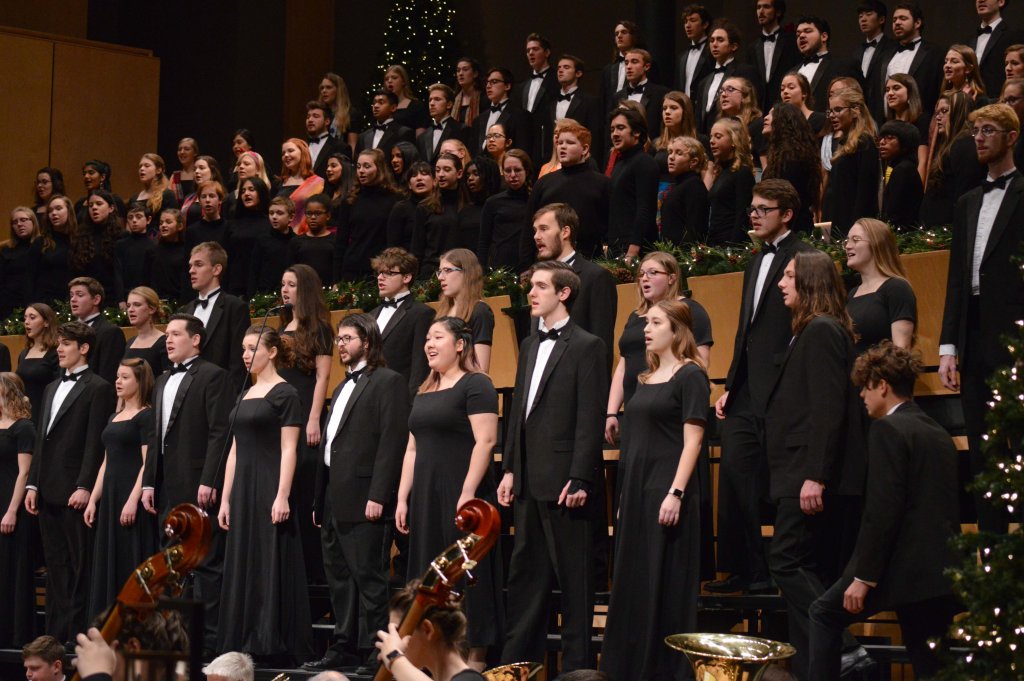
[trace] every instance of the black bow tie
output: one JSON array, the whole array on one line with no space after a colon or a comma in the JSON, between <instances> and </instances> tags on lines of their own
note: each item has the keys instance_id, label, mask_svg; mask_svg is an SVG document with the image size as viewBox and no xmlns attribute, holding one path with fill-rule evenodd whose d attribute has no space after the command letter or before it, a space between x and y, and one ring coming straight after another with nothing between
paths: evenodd
<instances>
[{"instance_id":1,"label":"black bow tie","mask_svg":"<svg viewBox=\"0 0 1024 681\"><path fill-rule=\"evenodd\" d=\"M986 26L984 27L979 27L977 30L977 35L980 36L984 34L992 34L993 30L992 26Z\"/></svg>"},{"instance_id":2,"label":"black bow tie","mask_svg":"<svg viewBox=\"0 0 1024 681\"><path fill-rule=\"evenodd\" d=\"M987 193L992 190L997 188L1000 189L1005 189L1011 175L1004 175L995 180L985 180L982 184L983 193Z\"/></svg>"},{"instance_id":3,"label":"black bow tie","mask_svg":"<svg viewBox=\"0 0 1024 681\"><path fill-rule=\"evenodd\" d=\"M866 41L862 45L864 49L872 48L876 48L878 45L878 39Z\"/></svg>"},{"instance_id":4,"label":"black bow tie","mask_svg":"<svg viewBox=\"0 0 1024 681\"><path fill-rule=\"evenodd\" d=\"M762 252L766 254L773 254L777 253L778 249L776 245L768 243L762 243Z\"/></svg>"},{"instance_id":5,"label":"black bow tie","mask_svg":"<svg viewBox=\"0 0 1024 681\"><path fill-rule=\"evenodd\" d=\"M358 382L359 377L365 372L366 367L355 371L346 372L346 381Z\"/></svg>"},{"instance_id":6,"label":"black bow tie","mask_svg":"<svg viewBox=\"0 0 1024 681\"><path fill-rule=\"evenodd\" d=\"M389 127L387 123L375 123L373 126L374 130L379 131L386 131Z\"/></svg>"},{"instance_id":7,"label":"black bow tie","mask_svg":"<svg viewBox=\"0 0 1024 681\"><path fill-rule=\"evenodd\" d=\"M803 58L803 64L805 65L813 63L820 63L821 56L816 54L816 55L811 56Z\"/></svg>"},{"instance_id":8,"label":"black bow tie","mask_svg":"<svg viewBox=\"0 0 1024 681\"><path fill-rule=\"evenodd\" d=\"M506 103L496 104L498 105L492 104L490 108L491 113L501 113L504 108Z\"/></svg>"},{"instance_id":9,"label":"black bow tie","mask_svg":"<svg viewBox=\"0 0 1024 681\"><path fill-rule=\"evenodd\" d=\"M761 39L764 42L770 42L775 43L778 35L778 31L774 32L774 33L767 35L762 34Z\"/></svg>"},{"instance_id":10,"label":"black bow tie","mask_svg":"<svg viewBox=\"0 0 1024 681\"><path fill-rule=\"evenodd\" d=\"M539 78L543 79L546 75L547 71L546 70L540 73L536 73L536 72L532 74L532 78Z\"/></svg>"},{"instance_id":11,"label":"black bow tie","mask_svg":"<svg viewBox=\"0 0 1024 681\"><path fill-rule=\"evenodd\" d=\"M716 74L721 73L725 73L727 67L728 66L725 65L721 66L716 66L713 71Z\"/></svg>"},{"instance_id":12,"label":"black bow tie","mask_svg":"<svg viewBox=\"0 0 1024 681\"><path fill-rule=\"evenodd\" d=\"M205 298L202 297L198 298L196 302L198 307L206 308L210 302L210 299L220 293L220 289L219 288L209 293Z\"/></svg>"},{"instance_id":13,"label":"black bow tie","mask_svg":"<svg viewBox=\"0 0 1024 681\"><path fill-rule=\"evenodd\" d=\"M558 99L558 101L571 101L572 98L575 92L574 90L573 92L565 94L559 94Z\"/></svg>"},{"instance_id":14,"label":"black bow tie","mask_svg":"<svg viewBox=\"0 0 1024 681\"><path fill-rule=\"evenodd\" d=\"M547 340L557 340L560 334L560 330L556 329L545 331L538 329L538 336L541 343Z\"/></svg>"},{"instance_id":15,"label":"black bow tie","mask_svg":"<svg viewBox=\"0 0 1024 681\"><path fill-rule=\"evenodd\" d=\"M906 44L900 44L897 48L897 53L914 50L921 40L916 40Z\"/></svg>"},{"instance_id":16,"label":"black bow tie","mask_svg":"<svg viewBox=\"0 0 1024 681\"><path fill-rule=\"evenodd\" d=\"M643 94L645 89L645 84L641 84L634 87L634 86L627 85L627 96L635 94Z\"/></svg>"},{"instance_id":17,"label":"black bow tie","mask_svg":"<svg viewBox=\"0 0 1024 681\"><path fill-rule=\"evenodd\" d=\"M623 63L625 58L624 57L624 56L620 54L616 58L616 63Z\"/></svg>"},{"instance_id":18,"label":"black bow tie","mask_svg":"<svg viewBox=\"0 0 1024 681\"><path fill-rule=\"evenodd\" d=\"M327 134L326 133L321 135L315 136L309 136L307 139L308 143L311 144L318 143L326 138Z\"/></svg>"},{"instance_id":19,"label":"black bow tie","mask_svg":"<svg viewBox=\"0 0 1024 681\"><path fill-rule=\"evenodd\" d=\"M176 364L170 368L169 371L170 374L184 373L188 371L188 365L184 364Z\"/></svg>"},{"instance_id":20,"label":"black bow tie","mask_svg":"<svg viewBox=\"0 0 1024 681\"><path fill-rule=\"evenodd\" d=\"M389 299L385 298L381 303L382 307L386 308L388 307L392 307L397 309L400 301L396 299Z\"/></svg>"},{"instance_id":21,"label":"black bow tie","mask_svg":"<svg viewBox=\"0 0 1024 681\"><path fill-rule=\"evenodd\" d=\"M690 47L688 48L692 51L693 50L701 50L705 44L706 41L701 41L697 43L691 43Z\"/></svg>"},{"instance_id":22,"label":"black bow tie","mask_svg":"<svg viewBox=\"0 0 1024 681\"><path fill-rule=\"evenodd\" d=\"M433 123L433 125L432 126L434 130L443 131L444 127L444 123Z\"/></svg>"},{"instance_id":23,"label":"black bow tie","mask_svg":"<svg viewBox=\"0 0 1024 681\"><path fill-rule=\"evenodd\" d=\"M61 381L64 382L64 381L77 382L81 375L80 373L73 373L71 374L66 374L62 376Z\"/></svg>"}]
</instances>

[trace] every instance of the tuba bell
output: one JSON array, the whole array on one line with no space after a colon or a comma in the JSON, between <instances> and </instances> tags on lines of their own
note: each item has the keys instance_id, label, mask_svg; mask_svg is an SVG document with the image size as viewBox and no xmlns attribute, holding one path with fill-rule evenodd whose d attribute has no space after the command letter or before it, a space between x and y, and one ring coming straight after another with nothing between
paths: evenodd
<instances>
[{"instance_id":1,"label":"tuba bell","mask_svg":"<svg viewBox=\"0 0 1024 681\"><path fill-rule=\"evenodd\" d=\"M666 637L666 645L685 654L693 667L697 681L760 681L774 663L782 662L796 653L796 649L788 644L760 638L730 634L677 634Z\"/></svg>"},{"instance_id":2,"label":"tuba bell","mask_svg":"<svg viewBox=\"0 0 1024 681\"><path fill-rule=\"evenodd\" d=\"M483 676L488 681L527 681L535 677L544 666L534 662L517 662L515 663L507 664L484 671Z\"/></svg>"}]
</instances>

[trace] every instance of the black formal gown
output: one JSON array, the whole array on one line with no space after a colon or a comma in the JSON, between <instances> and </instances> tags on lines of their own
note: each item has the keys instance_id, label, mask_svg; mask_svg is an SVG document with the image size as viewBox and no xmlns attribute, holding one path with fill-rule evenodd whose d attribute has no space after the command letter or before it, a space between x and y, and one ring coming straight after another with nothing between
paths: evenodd
<instances>
[{"instance_id":1,"label":"black formal gown","mask_svg":"<svg viewBox=\"0 0 1024 681\"><path fill-rule=\"evenodd\" d=\"M0 534L0 598L2 598L4 614L0 619L0 646L7 648L19 648L34 637L34 615L35 597L33 581L33 562L30 549L31 535L31 524L35 519L29 515L22 504L18 507L15 529L12 534ZM21 419L0 431L0 514L6 513L19 473L18 454L32 454L36 435L32 422L26 419Z\"/></svg>"},{"instance_id":2,"label":"black formal gown","mask_svg":"<svg viewBox=\"0 0 1024 681\"><path fill-rule=\"evenodd\" d=\"M143 465L141 447L149 442L154 426L154 411L147 407L127 421L114 421L113 416L101 434L106 453L106 461L101 498L97 508L89 606L89 618L95 617L112 604L126 581L140 563L159 549L157 517L145 511L140 502L137 507L135 522L127 527L121 525L120 518Z\"/></svg>"},{"instance_id":3,"label":"black formal gown","mask_svg":"<svg viewBox=\"0 0 1024 681\"><path fill-rule=\"evenodd\" d=\"M753 170L744 166L733 172L731 166L721 170L709 191L710 208L707 241L708 245L720 245L726 243L746 243L748 239L746 234L749 227L749 218L746 214L746 207L751 203L754 184Z\"/></svg>"},{"instance_id":4,"label":"black formal gown","mask_svg":"<svg viewBox=\"0 0 1024 681\"><path fill-rule=\"evenodd\" d=\"M69 260L70 240L66 234L54 231L52 233L54 243L53 247L46 251L43 239L38 239L31 244L34 252L35 282L33 289L32 302L43 302L51 306L54 300L66 301L68 296L67 283L71 280Z\"/></svg>"},{"instance_id":5,"label":"black formal gown","mask_svg":"<svg viewBox=\"0 0 1024 681\"><path fill-rule=\"evenodd\" d=\"M472 414L497 413L497 394L489 377L481 373L465 374L451 389L418 394L414 399L409 421L410 431L417 441L413 483L409 501L409 579L421 576L435 557L462 536L453 522L475 442L469 418ZM473 572L478 580L476 585L465 590L465 606L468 622L468 639L471 648L500 644L503 614L501 590L503 585L501 561L492 552L484 558ZM496 500L496 488L492 470L489 466L476 492L477 497L494 504Z\"/></svg>"},{"instance_id":6,"label":"black formal gown","mask_svg":"<svg viewBox=\"0 0 1024 681\"><path fill-rule=\"evenodd\" d=\"M221 218L211 221L204 218L187 227L185 235L186 248L190 253L193 248L201 243L213 241L219 243L227 252L229 245L229 237L232 227L230 222Z\"/></svg>"},{"instance_id":7,"label":"black formal gown","mask_svg":"<svg viewBox=\"0 0 1024 681\"><path fill-rule=\"evenodd\" d=\"M82 276L95 278L103 287L105 292L104 303L111 305L124 299L124 289L122 271L122 266L116 241L107 253L104 248L104 239L105 225L95 225L88 221L80 221L79 226L86 239L90 238L93 242L92 258L80 265L70 262L69 277L73 278ZM63 301L67 299L67 293L66 282L64 282L64 292L58 299Z\"/></svg>"},{"instance_id":8,"label":"black formal gown","mask_svg":"<svg viewBox=\"0 0 1024 681\"><path fill-rule=\"evenodd\" d=\"M374 275L370 264L371 260L387 246L387 225L390 214L400 196L375 186L361 187L353 203L342 203L339 212L339 220L335 244L335 258L333 271L337 279L347 281L357 281Z\"/></svg>"},{"instance_id":9,"label":"black formal gown","mask_svg":"<svg viewBox=\"0 0 1024 681\"><path fill-rule=\"evenodd\" d=\"M25 386L25 394L29 399L31 404L33 424L38 421L42 406L43 391L48 384L59 378L60 372L56 348L48 350L42 357L26 358L28 348L22 350L19 356L16 372L22 380Z\"/></svg>"},{"instance_id":10,"label":"black formal gown","mask_svg":"<svg viewBox=\"0 0 1024 681\"><path fill-rule=\"evenodd\" d=\"M527 223L528 216L527 205L530 191L524 187L518 191L506 190L491 197L484 203L480 219L479 242L475 249L481 264L484 268L505 268L514 271L519 261L519 247L521 234Z\"/></svg>"},{"instance_id":11,"label":"black formal gown","mask_svg":"<svg viewBox=\"0 0 1024 681\"><path fill-rule=\"evenodd\" d=\"M403 108L396 108L393 114L394 122L399 125L404 126L414 131L418 128L425 128L429 126L431 122L428 110L425 104L419 100L414 99L410 101L408 106ZM385 150L385 153L390 160L390 149Z\"/></svg>"},{"instance_id":12,"label":"black formal gown","mask_svg":"<svg viewBox=\"0 0 1024 681\"><path fill-rule=\"evenodd\" d=\"M855 345L856 353L860 354L883 340L892 340L891 326L895 321L908 320L916 325L917 321L916 297L910 284L904 279L893 277L888 279L874 292L857 296L859 286L852 288L848 295L847 310L852 319L857 338Z\"/></svg>"},{"instance_id":13,"label":"black formal gown","mask_svg":"<svg viewBox=\"0 0 1024 681\"><path fill-rule=\"evenodd\" d=\"M387 221L387 236L386 243L387 247L399 247L406 250L410 250L416 223L416 206L419 200L413 196L412 198L399 200L393 207Z\"/></svg>"},{"instance_id":14,"label":"black formal gown","mask_svg":"<svg viewBox=\"0 0 1024 681\"><path fill-rule=\"evenodd\" d=\"M35 284L34 269L34 250L29 239L22 239L12 235L12 246L0 248L0 316L5 317L9 315L17 308L24 308L28 303L35 302L31 298Z\"/></svg>"},{"instance_id":15,"label":"black formal gown","mask_svg":"<svg viewBox=\"0 0 1024 681\"><path fill-rule=\"evenodd\" d=\"M146 361L149 365L155 378L171 367L172 363L168 357L166 347L166 336L162 334L150 347L135 347L137 338L133 338L126 348L124 357L125 359L136 358L140 358Z\"/></svg>"},{"instance_id":16,"label":"black formal gown","mask_svg":"<svg viewBox=\"0 0 1024 681\"><path fill-rule=\"evenodd\" d=\"M697 626L697 601L700 577L700 467L696 466L688 481L681 504L679 523L671 528L658 524L659 510L672 484L684 444L683 423L689 420L707 421L710 395L707 375L697 364L687 364L663 384L639 384L626 412L632 426L623 436L620 467L623 480L616 537L615 570L603 651L602 667L614 681L693 678L686 658L666 647L663 641L668 634L694 632Z\"/></svg>"},{"instance_id":17,"label":"black formal gown","mask_svg":"<svg viewBox=\"0 0 1024 681\"><path fill-rule=\"evenodd\" d=\"M488 197L481 198L477 197L468 202L457 213L457 230L451 248L465 248L475 252L479 244L483 206Z\"/></svg>"},{"instance_id":18,"label":"black formal gown","mask_svg":"<svg viewBox=\"0 0 1024 681\"><path fill-rule=\"evenodd\" d=\"M281 428L298 426L301 438L305 424L298 395L294 387L283 382L273 386L264 397L242 400L232 414L236 450L235 469L230 501L231 523L227 533L222 577L221 610L225 615L220 621L217 646L220 652L243 651L255 656L292 657L296 661L307 659L311 648L311 622L305 570L294 499L296 490L292 489L289 520L275 525L270 517L280 478L281 448Z\"/></svg>"}]
</instances>

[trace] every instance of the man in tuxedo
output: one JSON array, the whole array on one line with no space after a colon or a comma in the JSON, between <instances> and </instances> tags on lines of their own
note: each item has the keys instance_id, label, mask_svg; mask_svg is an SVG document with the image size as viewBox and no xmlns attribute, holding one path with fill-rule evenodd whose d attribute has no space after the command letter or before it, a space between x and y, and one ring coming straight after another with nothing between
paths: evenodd
<instances>
[{"instance_id":1,"label":"man in tuxedo","mask_svg":"<svg viewBox=\"0 0 1024 681\"><path fill-rule=\"evenodd\" d=\"M549 40L538 33L531 33L526 39L526 57L531 70L530 79L521 83L517 86L514 98L521 107L535 117L546 109L548 104L553 100L558 90L558 86L555 70L550 66L551 45Z\"/></svg>"},{"instance_id":2,"label":"man in tuxedo","mask_svg":"<svg viewBox=\"0 0 1024 681\"><path fill-rule=\"evenodd\" d=\"M612 151L615 157L611 175L607 242L609 254L615 257L623 255L628 259L637 258L642 250L657 239L656 215L656 204L659 175L658 165L651 156L643 150L648 137L647 123L640 113L624 106L612 112L610 120Z\"/></svg>"},{"instance_id":3,"label":"man in tuxedo","mask_svg":"<svg viewBox=\"0 0 1024 681\"><path fill-rule=\"evenodd\" d=\"M306 116L305 123L308 136L307 141L313 163L313 171L321 177L326 178L327 162L331 155L338 152L342 152L350 156L352 151L349 146L330 135L330 126L333 120L333 111L326 105L321 102L313 100L306 103Z\"/></svg>"},{"instance_id":4,"label":"man in tuxedo","mask_svg":"<svg viewBox=\"0 0 1024 681\"><path fill-rule=\"evenodd\" d=\"M508 96L514 84L514 80L510 70L503 67L496 67L489 70L485 83L485 92L488 105L481 102L481 111L473 124L470 149L471 153L475 155L486 149L486 136L491 127L497 124L502 124L506 137L513 139L514 147L528 151L532 150L533 134L533 123L529 113Z\"/></svg>"},{"instance_id":5,"label":"man in tuxedo","mask_svg":"<svg viewBox=\"0 0 1024 681\"><path fill-rule=\"evenodd\" d=\"M587 258L601 257L603 244L607 236L610 189L610 180L590 164L592 138L590 130L571 119L562 119L556 138L556 152L561 168L540 178L531 192L526 212L531 222L522 229L520 244L520 271L524 271L537 259L537 249L534 241L533 216L541 208L550 204L563 203L571 207L578 217L571 245Z\"/></svg>"},{"instance_id":6,"label":"man in tuxedo","mask_svg":"<svg viewBox=\"0 0 1024 681\"><path fill-rule=\"evenodd\" d=\"M638 46L640 32L639 27L635 22L624 20L618 22L614 29L614 61L603 68L600 92L600 99L603 111L610 111L615 105L617 101L616 94L625 87L625 54L628 50Z\"/></svg>"},{"instance_id":7,"label":"man in tuxedo","mask_svg":"<svg viewBox=\"0 0 1024 681\"><path fill-rule=\"evenodd\" d=\"M498 489L498 502L507 507L514 502L515 545L509 565L509 590L508 631L501 661L544 661L551 590L557 586L561 592L562 673L595 666L591 634L595 586L593 541L596 525L604 521L605 505L597 503L597 489L603 485L601 425L609 381L600 360L604 349L602 341L575 324L570 315L581 281L569 265L554 261L538 262L531 271L530 314L538 320L538 331L522 341L503 464L504 475Z\"/></svg>"},{"instance_id":8,"label":"man in tuxedo","mask_svg":"<svg viewBox=\"0 0 1024 681\"><path fill-rule=\"evenodd\" d=\"M432 124L421 134L416 138L416 145L421 159L433 166L438 156L441 143L448 139L457 139L465 144L467 128L451 116L455 96L455 92L447 84L437 83L429 87L427 104Z\"/></svg>"},{"instance_id":9,"label":"man in tuxedo","mask_svg":"<svg viewBox=\"0 0 1024 681\"><path fill-rule=\"evenodd\" d=\"M894 52L890 54L880 73L880 89L884 93L885 79L895 73L906 73L913 76L918 85L922 101L924 115L931 116L940 93L943 74L943 66L946 49L923 40L922 34L924 17L920 6L915 2L901 2L894 7L891 20L893 34L898 44Z\"/></svg>"},{"instance_id":10,"label":"man in tuxedo","mask_svg":"<svg viewBox=\"0 0 1024 681\"><path fill-rule=\"evenodd\" d=\"M46 632L62 641L71 641L87 624L87 605L89 596L92 534L83 521L83 512L86 507L104 456L101 434L115 405L114 387L88 367L88 357L97 336L95 329L81 320L63 323L59 329L57 354L62 377L47 385L44 391L24 503L27 511L38 516L47 573Z\"/></svg>"},{"instance_id":11,"label":"man in tuxedo","mask_svg":"<svg viewBox=\"0 0 1024 681\"><path fill-rule=\"evenodd\" d=\"M656 137L660 135L662 120L662 106L665 94L669 91L667 87L650 81L647 75L653 62L650 53L642 49L634 48L626 52L625 60L626 86L616 94L616 101L630 100L638 103L646 113L648 129L650 137Z\"/></svg>"},{"instance_id":12,"label":"man in tuxedo","mask_svg":"<svg viewBox=\"0 0 1024 681\"><path fill-rule=\"evenodd\" d=\"M779 96L782 79L786 73L799 64L801 60L794 34L781 29L786 10L785 0L755 0L755 7L757 22L761 30L759 39L749 46L747 52L747 62L756 68L758 80L752 83L761 95L759 104L762 112L768 112Z\"/></svg>"},{"instance_id":13,"label":"man in tuxedo","mask_svg":"<svg viewBox=\"0 0 1024 681\"><path fill-rule=\"evenodd\" d=\"M69 299L71 312L77 320L87 324L95 330L97 336L92 343L88 358L91 370L112 385L116 378L117 367L124 356L126 341L122 330L109 322L102 314L102 307L105 296L104 288L100 282L91 277L77 277L69 282Z\"/></svg>"},{"instance_id":14,"label":"man in tuxedo","mask_svg":"<svg viewBox=\"0 0 1024 681\"><path fill-rule=\"evenodd\" d=\"M616 311L615 279L608 270L587 259L576 250L576 237L581 227L579 216L572 206L565 203L551 203L543 206L534 213L532 230L538 262L563 262L570 266L579 278L581 283L573 304L573 323L602 340L605 349L607 369L610 375L612 357L614 353L613 340Z\"/></svg>"},{"instance_id":15,"label":"man in tuxedo","mask_svg":"<svg viewBox=\"0 0 1024 681\"><path fill-rule=\"evenodd\" d=\"M605 115L597 98L581 90L579 81L584 76L585 66L583 60L572 55L562 55L558 60L555 70L559 89L555 97L549 102L545 111L534 118L543 117L542 127L549 132L540 138L540 153L538 159L550 158L551 153L551 141L557 122L567 118L575 120L587 128L595 141L602 133ZM591 157L598 159L603 159L603 145L599 143L591 146Z\"/></svg>"},{"instance_id":16,"label":"man in tuxedo","mask_svg":"<svg viewBox=\"0 0 1024 681\"><path fill-rule=\"evenodd\" d=\"M234 399L225 369L200 356L209 332L200 319L190 314L176 313L171 316L166 327L166 349L173 367L156 379L152 400L155 424L148 446L142 482L142 504L146 511L163 517L178 504L187 503L197 504L212 517L216 517L223 480L229 433L229 415ZM205 649L214 650L217 624L223 551L223 534L213 522L213 541L206 559L195 570L195 596L204 603Z\"/></svg>"},{"instance_id":17,"label":"man in tuxedo","mask_svg":"<svg viewBox=\"0 0 1024 681\"><path fill-rule=\"evenodd\" d=\"M692 4L685 7L682 12L684 30L688 43L678 59L677 88L688 95L693 101L696 96L696 85L712 72L715 65L708 46L708 35L712 20L711 13L701 4Z\"/></svg>"},{"instance_id":18,"label":"man in tuxedo","mask_svg":"<svg viewBox=\"0 0 1024 681\"><path fill-rule=\"evenodd\" d=\"M393 247L384 250L371 261L371 266L377 273L377 285L381 303L369 313L377 322L382 338L382 350L387 366L403 376L408 386L408 395L411 400L429 373L424 347L425 338L435 314L432 308L418 301L411 293L409 288L419 270L419 263L415 256L403 249Z\"/></svg>"},{"instance_id":19,"label":"man in tuxedo","mask_svg":"<svg viewBox=\"0 0 1024 681\"><path fill-rule=\"evenodd\" d=\"M987 93L992 99L998 97L1006 78L1004 66L1004 56L1006 48L1013 44L1020 43L1024 36L1022 32L1011 27L1000 14L1008 0L977 0L975 4L980 22L975 37L967 42L975 51L979 64L980 74Z\"/></svg>"},{"instance_id":20,"label":"man in tuxedo","mask_svg":"<svg viewBox=\"0 0 1024 681\"><path fill-rule=\"evenodd\" d=\"M861 85L868 108L878 126L885 120L884 85L880 75L883 63L888 63L898 44L885 34L885 24L887 17L887 9L885 4L879 0L862 0L858 6L858 27L864 41L854 49L847 63L841 70L841 75L855 77Z\"/></svg>"},{"instance_id":21,"label":"man in tuxedo","mask_svg":"<svg viewBox=\"0 0 1024 681\"><path fill-rule=\"evenodd\" d=\"M405 141L415 145L415 131L399 124L394 121L393 115L398 106L398 95L388 90L378 90L373 97L371 111L374 121L373 125L359 135L355 151L356 157L362 150L378 148L384 151L386 158L390 158L389 154L392 147L399 142Z\"/></svg>"},{"instance_id":22,"label":"man in tuxedo","mask_svg":"<svg viewBox=\"0 0 1024 681\"><path fill-rule=\"evenodd\" d=\"M229 391L236 395L249 378L242 361L241 343L250 322L248 304L236 297L221 290L221 281L227 269L227 254L217 242L203 242L192 249L189 261L189 275L192 288L199 295L196 299L182 307L179 312L194 316L202 322L205 328L202 350L205 359L226 370Z\"/></svg>"},{"instance_id":23,"label":"man in tuxedo","mask_svg":"<svg viewBox=\"0 0 1024 681\"><path fill-rule=\"evenodd\" d=\"M726 19L719 19L713 23L708 45L710 54L714 61L712 72L706 76L697 84L695 96L693 100L695 116L698 132L707 135L719 114L718 106L721 84L730 77L744 77L753 84L758 82L757 71L747 64L738 64L736 59L741 47L741 38L738 28Z\"/></svg>"},{"instance_id":24,"label":"man in tuxedo","mask_svg":"<svg viewBox=\"0 0 1024 681\"><path fill-rule=\"evenodd\" d=\"M393 516L395 496L408 437L409 397L407 378L386 366L381 335L374 317L359 313L340 320L336 340L340 362L349 372L333 393L318 462L313 510L315 523L321 528L321 542L335 624L332 643L322 660L305 664L307 668L322 669L340 667L347 653L361 655L368 663L355 672L375 673L376 631L387 628L388 612L389 519Z\"/></svg>"},{"instance_id":25,"label":"man in tuxedo","mask_svg":"<svg viewBox=\"0 0 1024 681\"><path fill-rule=\"evenodd\" d=\"M1024 280L1015 259L1024 237L1024 179L1014 165L1013 150L1019 136L1019 119L1007 104L993 104L976 110L969 114L979 161L987 165L988 175L982 187L971 190L958 199L954 216L944 312L940 340L940 379L948 389L960 392L969 444L972 476L984 469L987 456L981 452L981 437L986 431L984 419L991 392L985 383L996 369L1009 364L1010 357L999 336L1013 332L1015 321L1024 318ZM976 492L975 499L979 528L984 531L1007 531L1007 517Z\"/></svg>"},{"instance_id":26,"label":"man in tuxedo","mask_svg":"<svg viewBox=\"0 0 1024 681\"><path fill-rule=\"evenodd\" d=\"M792 335L790 314L777 287L786 265L795 253L813 249L789 231L793 217L800 208L798 193L787 180L764 180L754 188L750 221L755 235L764 245L744 270L743 295L731 366L727 375L725 392L715 404L716 416L722 421L722 451L719 484L718 524L718 570L729 574L728 578L709 582L705 588L716 593L743 591L762 593L772 591L761 529L760 501L766 497L767 465L765 422L769 393L778 376L776 358L786 351Z\"/></svg>"},{"instance_id":27,"label":"man in tuxedo","mask_svg":"<svg viewBox=\"0 0 1024 681\"><path fill-rule=\"evenodd\" d=\"M797 23L796 40L802 64L793 70L807 78L814 101L814 110L825 111L828 107L828 88L831 81L839 72L829 50L830 30L829 22L819 17L809 16L800 18Z\"/></svg>"},{"instance_id":28,"label":"man in tuxedo","mask_svg":"<svg viewBox=\"0 0 1024 681\"><path fill-rule=\"evenodd\" d=\"M913 665L915 678L931 678L939 668L935 653L928 647L928 638L945 636L958 608L944 570L960 562L949 543L960 532L958 500L958 454L948 433L912 401L914 385L922 364L911 352L886 341L858 357L851 376L874 423L870 427L864 513L856 546L842 577L811 605L809 679L840 679L842 635L849 625L883 611L896 610L904 643Z\"/></svg>"}]
</instances>

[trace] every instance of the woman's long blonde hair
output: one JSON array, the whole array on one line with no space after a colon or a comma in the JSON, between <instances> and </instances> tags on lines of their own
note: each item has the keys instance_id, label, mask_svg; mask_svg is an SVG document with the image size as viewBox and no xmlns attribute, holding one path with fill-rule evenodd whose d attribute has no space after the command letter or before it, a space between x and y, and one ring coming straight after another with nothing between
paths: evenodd
<instances>
[{"instance_id":1,"label":"woman's long blonde hair","mask_svg":"<svg viewBox=\"0 0 1024 681\"><path fill-rule=\"evenodd\" d=\"M673 338L671 349L673 356L680 361L690 360L706 371L697 351L697 347L692 330L692 316L689 306L684 302L673 299L659 301L654 306L664 311L672 328ZM656 353L647 350L646 354L648 369L638 376L638 382L646 383L649 378L660 366L660 356Z\"/></svg>"},{"instance_id":2,"label":"woman's long blonde hair","mask_svg":"<svg viewBox=\"0 0 1024 681\"><path fill-rule=\"evenodd\" d=\"M844 106L848 106L856 111L857 117L850 131L846 133L841 146L833 153L832 162L845 155L853 154L857 151L861 138L865 135L869 135L873 138L877 136L877 130L872 117L866 106L864 95L860 90L845 87L833 96L842 102Z\"/></svg>"},{"instance_id":3,"label":"woman's long blonde hair","mask_svg":"<svg viewBox=\"0 0 1024 681\"><path fill-rule=\"evenodd\" d=\"M907 280L907 274L899 255L899 249L893 232L887 224L879 220L871 218L862 218L853 223L863 228L875 264L879 272L887 277Z\"/></svg>"},{"instance_id":4,"label":"woman's long blonde hair","mask_svg":"<svg viewBox=\"0 0 1024 681\"><path fill-rule=\"evenodd\" d=\"M675 257L668 253L660 251L654 251L649 253L641 260L638 271L644 268L645 263L653 262L670 275L672 280L666 292L665 300L677 300L681 294L681 271ZM638 304L635 313L639 316L643 316L660 301L651 302L644 298L640 277L638 275L636 285Z\"/></svg>"},{"instance_id":5,"label":"woman's long blonde hair","mask_svg":"<svg viewBox=\"0 0 1024 681\"><path fill-rule=\"evenodd\" d=\"M479 261L475 254L468 249L459 248L450 250L440 256L439 262L446 261L461 269L464 280L462 287L454 297L441 295L436 319L452 316L455 310L459 311L459 316L464 322L468 322L473 312L475 304L483 298L483 272Z\"/></svg>"}]
</instances>

